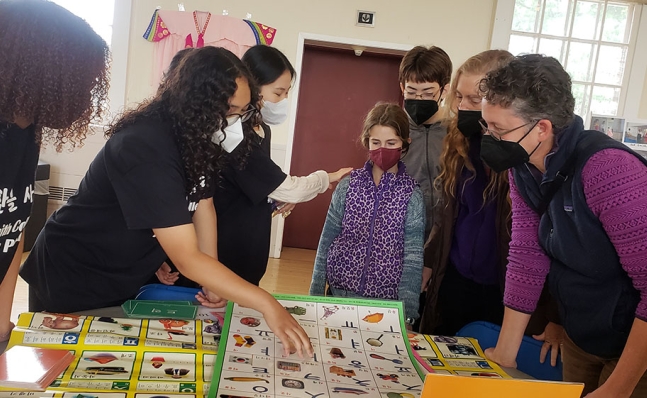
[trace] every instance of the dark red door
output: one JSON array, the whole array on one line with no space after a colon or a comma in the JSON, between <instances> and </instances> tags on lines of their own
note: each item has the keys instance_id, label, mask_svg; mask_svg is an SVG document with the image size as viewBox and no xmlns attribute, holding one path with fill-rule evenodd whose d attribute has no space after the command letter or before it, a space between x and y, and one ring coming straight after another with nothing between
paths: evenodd
<instances>
[{"instance_id":1,"label":"dark red door","mask_svg":"<svg viewBox=\"0 0 647 398\"><path fill-rule=\"evenodd\" d=\"M359 141L364 118L368 112L377 102L384 101L402 103L398 80L398 69L402 57L373 54L365 52L359 57L350 50L340 50L306 45L304 50L290 174L296 176L303 176L320 169L334 171L342 167L361 167L367 159L367 152ZM285 222L283 245L289 247L316 249L321 233L332 194L332 189L307 203L299 204Z\"/></svg>"}]
</instances>

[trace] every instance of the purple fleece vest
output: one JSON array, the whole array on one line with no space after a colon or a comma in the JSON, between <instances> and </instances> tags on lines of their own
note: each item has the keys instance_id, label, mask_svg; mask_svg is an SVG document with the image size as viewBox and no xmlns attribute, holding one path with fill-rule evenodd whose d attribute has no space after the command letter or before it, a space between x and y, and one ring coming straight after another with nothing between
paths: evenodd
<instances>
[{"instance_id":1,"label":"purple fleece vest","mask_svg":"<svg viewBox=\"0 0 647 398\"><path fill-rule=\"evenodd\" d=\"M398 289L401 277L404 249L404 229L408 203L417 184L406 172L406 167L399 161L397 174L384 173L378 186L374 183L372 173L372 164L368 161L363 169L352 170L345 202L345 209L341 232L329 248L327 259L327 281L332 287L349 291L368 297L391 299L398 299Z\"/></svg>"}]
</instances>

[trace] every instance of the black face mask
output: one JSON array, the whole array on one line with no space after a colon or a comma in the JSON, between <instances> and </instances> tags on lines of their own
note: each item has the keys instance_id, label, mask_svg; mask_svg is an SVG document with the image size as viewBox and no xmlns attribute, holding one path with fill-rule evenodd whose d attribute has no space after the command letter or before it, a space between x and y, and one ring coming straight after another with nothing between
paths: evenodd
<instances>
[{"instance_id":1,"label":"black face mask","mask_svg":"<svg viewBox=\"0 0 647 398\"><path fill-rule=\"evenodd\" d=\"M538 122L535 122L525 135L516 142L512 141L497 140L490 135L484 135L481 142L481 158L487 166L495 172L499 173L509 169L523 164L528 162L532 154L539 147L540 142L530 154L519 144L534 128ZM513 129L507 132L515 131Z\"/></svg>"},{"instance_id":2,"label":"black face mask","mask_svg":"<svg viewBox=\"0 0 647 398\"><path fill-rule=\"evenodd\" d=\"M482 128L479 122L482 118L481 111L471 110L458 110L457 126L458 130L468 139L482 135Z\"/></svg>"},{"instance_id":3,"label":"black face mask","mask_svg":"<svg viewBox=\"0 0 647 398\"><path fill-rule=\"evenodd\" d=\"M433 100L404 99L404 108L413 121L418 125L422 124L433 116L438 112L438 101Z\"/></svg>"}]
</instances>

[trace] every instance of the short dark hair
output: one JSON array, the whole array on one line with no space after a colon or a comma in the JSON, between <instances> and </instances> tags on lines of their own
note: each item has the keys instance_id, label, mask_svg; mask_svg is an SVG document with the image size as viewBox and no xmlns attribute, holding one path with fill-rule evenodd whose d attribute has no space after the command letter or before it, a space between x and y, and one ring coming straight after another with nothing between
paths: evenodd
<instances>
[{"instance_id":1,"label":"short dark hair","mask_svg":"<svg viewBox=\"0 0 647 398\"><path fill-rule=\"evenodd\" d=\"M242 60L249 70L259 86L270 84L277 80L285 71L289 72L293 80L296 74L295 70L285 55L277 49L266 45L256 45L247 50L243 56Z\"/></svg>"},{"instance_id":2,"label":"short dark hair","mask_svg":"<svg viewBox=\"0 0 647 398\"><path fill-rule=\"evenodd\" d=\"M554 129L559 130L570 124L573 120L575 101L571 89L572 85L570 76L555 58L537 54L529 54L515 57L507 64L488 73L480 84L480 91L489 103L507 108L512 108L517 115L529 121L547 119L552 123Z\"/></svg>"},{"instance_id":3,"label":"short dark hair","mask_svg":"<svg viewBox=\"0 0 647 398\"><path fill-rule=\"evenodd\" d=\"M365 119L363 129L360 140L365 147L369 148L369 138L370 130L375 126L384 126L393 128L401 139L403 143L401 152L406 153L410 145L408 141L409 137L409 128L410 126L408 114L398 105L390 103L378 103L368 114Z\"/></svg>"},{"instance_id":4,"label":"short dark hair","mask_svg":"<svg viewBox=\"0 0 647 398\"><path fill-rule=\"evenodd\" d=\"M433 46L427 48L423 46L416 46L408 52L402 59L399 70L399 79L401 84L405 84L408 80L417 83L432 82L436 82L442 87L449 83L451 79L452 69L452 63L450 58L446 52L439 47Z\"/></svg>"}]
</instances>

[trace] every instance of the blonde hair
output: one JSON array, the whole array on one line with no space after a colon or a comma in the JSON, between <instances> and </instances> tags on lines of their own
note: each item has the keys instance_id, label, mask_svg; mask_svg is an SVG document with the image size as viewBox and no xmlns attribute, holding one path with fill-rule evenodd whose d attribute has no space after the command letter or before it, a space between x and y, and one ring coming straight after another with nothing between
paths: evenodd
<instances>
[{"instance_id":1,"label":"blonde hair","mask_svg":"<svg viewBox=\"0 0 647 398\"><path fill-rule=\"evenodd\" d=\"M458 181L465 166L473 175L469 178L474 178L476 171L469 158L469 140L457 129L457 88L459 79L464 75L483 75L506 64L513 58L512 54L504 50L487 50L471 57L459 67L451 83L450 89L446 100L445 113L446 122L448 127L448 132L443 141L443 148L440 160L440 172L434 183L450 197L456 198L456 190ZM499 173L491 172L489 182L483 193L484 202L493 197L494 192L508 183L507 173Z\"/></svg>"},{"instance_id":2,"label":"blonde hair","mask_svg":"<svg viewBox=\"0 0 647 398\"><path fill-rule=\"evenodd\" d=\"M378 103L368 114L365 119L362 132L360 136L361 143L367 148L369 147L369 134L371 129L375 126L384 126L393 128L402 141L402 152L404 153L408 150L409 144L409 120L405 111L398 105L390 103Z\"/></svg>"}]
</instances>

